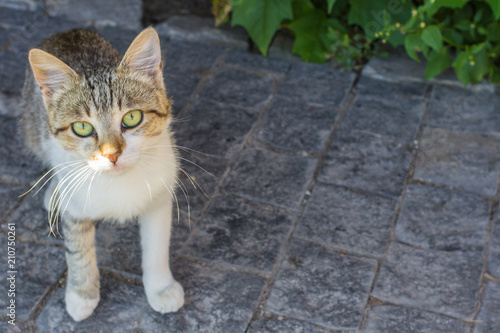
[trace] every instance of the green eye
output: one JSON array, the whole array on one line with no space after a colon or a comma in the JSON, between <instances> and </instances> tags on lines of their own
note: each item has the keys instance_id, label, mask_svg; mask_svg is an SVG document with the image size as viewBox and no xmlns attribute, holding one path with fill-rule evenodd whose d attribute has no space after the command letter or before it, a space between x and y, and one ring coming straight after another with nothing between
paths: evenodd
<instances>
[{"instance_id":1,"label":"green eye","mask_svg":"<svg viewBox=\"0 0 500 333\"><path fill-rule=\"evenodd\" d=\"M85 137L89 136L94 133L94 129L92 125L90 123L84 122L74 122L72 126L73 130L78 136Z\"/></svg>"},{"instance_id":2,"label":"green eye","mask_svg":"<svg viewBox=\"0 0 500 333\"><path fill-rule=\"evenodd\" d=\"M135 127L140 124L141 121L143 116L141 111L137 110L133 111L131 111L125 114L125 115L122 119L122 123L124 127L129 128Z\"/></svg>"}]
</instances>

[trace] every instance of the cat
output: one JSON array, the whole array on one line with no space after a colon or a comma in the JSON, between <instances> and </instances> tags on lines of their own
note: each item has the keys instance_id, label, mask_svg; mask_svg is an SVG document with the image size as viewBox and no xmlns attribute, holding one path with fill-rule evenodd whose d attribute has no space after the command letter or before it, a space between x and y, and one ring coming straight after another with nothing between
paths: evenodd
<instances>
[{"instance_id":1,"label":"cat","mask_svg":"<svg viewBox=\"0 0 500 333\"><path fill-rule=\"evenodd\" d=\"M50 215L51 229L61 216L68 273L65 295L66 310L75 321L84 320L92 314L100 299L99 277L94 244L96 222L106 220L121 223L137 218L140 228L142 255L143 282L148 302L154 310L164 313L177 311L184 303L184 289L173 277L169 265L169 247L172 212L179 159L174 143L172 129L172 103L167 97L163 79L161 50L158 35L152 27L143 30L134 40L122 58L110 43L97 33L87 30L74 30L54 35L29 52L29 65L22 95L23 100L21 125L27 146L45 166L52 169L47 173L53 177L45 194L44 204Z\"/></svg>"}]
</instances>

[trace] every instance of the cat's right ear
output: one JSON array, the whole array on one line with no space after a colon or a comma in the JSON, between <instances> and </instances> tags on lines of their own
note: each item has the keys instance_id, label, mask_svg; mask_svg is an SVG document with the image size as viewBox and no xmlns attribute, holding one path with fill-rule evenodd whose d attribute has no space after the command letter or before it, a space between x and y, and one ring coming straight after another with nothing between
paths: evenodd
<instances>
[{"instance_id":1,"label":"cat's right ear","mask_svg":"<svg viewBox=\"0 0 500 333\"><path fill-rule=\"evenodd\" d=\"M44 95L49 96L51 95L53 91L62 86L64 83L73 78L77 78L78 74L75 72L67 65L56 57L42 50L34 48L29 51L29 60L35 79L41 88Z\"/></svg>"}]
</instances>

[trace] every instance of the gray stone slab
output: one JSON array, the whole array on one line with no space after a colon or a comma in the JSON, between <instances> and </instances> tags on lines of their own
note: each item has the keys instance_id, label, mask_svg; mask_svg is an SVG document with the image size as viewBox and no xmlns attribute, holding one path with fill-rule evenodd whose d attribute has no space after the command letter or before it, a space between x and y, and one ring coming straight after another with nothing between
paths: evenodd
<instances>
[{"instance_id":1,"label":"gray stone slab","mask_svg":"<svg viewBox=\"0 0 500 333\"><path fill-rule=\"evenodd\" d=\"M45 7L44 0L0 0L0 7L8 8L16 10L28 11L32 11L41 10Z\"/></svg>"},{"instance_id":2,"label":"gray stone slab","mask_svg":"<svg viewBox=\"0 0 500 333\"><path fill-rule=\"evenodd\" d=\"M267 112L261 126L255 135L256 139L276 149L287 152L306 151L316 153L322 152L333 128L333 125L338 114L338 110L333 107L325 107L299 102L293 102L283 98L279 97L273 103L272 107Z\"/></svg>"},{"instance_id":3,"label":"gray stone slab","mask_svg":"<svg viewBox=\"0 0 500 333\"><path fill-rule=\"evenodd\" d=\"M388 140L408 146L412 145L415 136L426 105L424 101L399 98L394 98L380 99L362 95L356 98L341 125L345 131L357 131L380 136Z\"/></svg>"},{"instance_id":4,"label":"gray stone slab","mask_svg":"<svg viewBox=\"0 0 500 333\"><path fill-rule=\"evenodd\" d=\"M321 65L309 63L301 63L294 63L285 80L278 91L278 94L294 101L317 103L319 104L339 106L349 91L355 78L355 74L351 72L342 71L334 69L326 65Z\"/></svg>"},{"instance_id":5,"label":"gray stone slab","mask_svg":"<svg viewBox=\"0 0 500 333\"><path fill-rule=\"evenodd\" d=\"M101 280L101 300L93 315L84 321L77 323L73 322L64 309L64 288L59 288L38 316L36 324L40 332L67 332L71 331L84 332L99 330L107 332L123 332L124 328L131 331L152 332L243 332L250 321L264 282L262 278L234 273L223 273L186 262L177 262L179 269L173 269L174 275L184 287L185 293L185 306L176 313L159 314L149 307L142 286L131 285L103 276Z\"/></svg>"},{"instance_id":6,"label":"gray stone slab","mask_svg":"<svg viewBox=\"0 0 500 333\"><path fill-rule=\"evenodd\" d=\"M488 196L494 196L497 188L500 169L500 162L498 158L500 154L500 139L495 137L477 134L465 133L435 128L425 127L420 144L421 150L417 156L414 178L437 184L458 187L480 194Z\"/></svg>"},{"instance_id":7,"label":"gray stone slab","mask_svg":"<svg viewBox=\"0 0 500 333\"><path fill-rule=\"evenodd\" d=\"M384 140L380 137L360 132L350 132L340 131L334 140L318 177L319 182L361 189L394 197L399 197L402 191L405 180L410 167L411 153L402 146Z\"/></svg>"},{"instance_id":8,"label":"gray stone slab","mask_svg":"<svg viewBox=\"0 0 500 333\"><path fill-rule=\"evenodd\" d=\"M7 258L8 242L13 240L8 238L7 233L0 233L0 245L5 252L4 268L0 273L1 282L0 289L2 296L0 299L0 306L3 310L1 315L6 315L9 304L11 299L15 300L15 311L16 319L23 321L27 321L32 314L36 311L36 307L50 287L56 283L62 275L66 267L66 263L64 255L64 249L60 247L27 242L19 231L16 224L15 242L14 246L9 245L14 251L15 262L8 262ZM7 278L14 276L14 289ZM11 290L15 295L9 296ZM8 273L12 271L17 273ZM12 268L9 264L13 264Z\"/></svg>"},{"instance_id":9,"label":"gray stone slab","mask_svg":"<svg viewBox=\"0 0 500 333\"><path fill-rule=\"evenodd\" d=\"M224 192L234 194L243 198L254 201L297 210L311 180L317 164L317 159L303 156L286 156L263 150L254 148L248 148L243 152L241 157L229 173L223 185Z\"/></svg>"},{"instance_id":10,"label":"gray stone slab","mask_svg":"<svg viewBox=\"0 0 500 333\"><path fill-rule=\"evenodd\" d=\"M214 100L223 103L231 104L242 107L251 108L257 108L269 102L272 97L272 87L276 81L272 76L266 75L262 76L244 71L231 69L224 69L219 72L209 85L205 88L201 94L203 98Z\"/></svg>"},{"instance_id":11,"label":"gray stone slab","mask_svg":"<svg viewBox=\"0 0 500 333\"><path fill-rule=\"evenodd\" d=\"M359 96L369 96L382 99L399 100L403 99L408 100L423 99L427 88L427 85L423 82L405 82L404 84L396 82L392 82L384 80L381 80L367 76L362 76L356 85L356 89Z\"/></svg>"},{"instance_id":12,"label":"gray stone slab","mask_svg":"<svg viewBox=\"0 0 500 333\"><path fill-rule=\"evenodd\" d=\"M378 299L390 303L443 314L457 318L471 319L474 313L476 301L479 293L479 286L483 264L481 258L483 252L467 252L457 251L451 252L435 251L424 249L418 249L397 243L392 243L382 267L372 295Z\"/></svg>"},{"instance_id":13,"label":"gray stone slab","mask_svg":"<svg viewBox=\"0 0 500 333\"><path fill-rule=\"evenodd\" d=\"M231 49L227 54L224 59L225 64L235 65L241 67L254 70L268 71L283 74L290 70L291 64L288 62L276 59L272 59L267 57L263 57L262 55L252 54L247 51Z\"/></svg>"},{"instance_id":14,"label":"gray stone slab","mask_svg":"<svg viewBox=\"0 0 500 333\"><path fill-rule=\"evenodd\" d=\"M175 115L179 114L188 102L191 95L195 90L200 80L198 76L194 74L188 74L184 75L176 74L164 73L164 79L167 91L168 96L173 102L173 111Z\"/></svg>"},{"instance_id":15,"label":"gray stone slab","mask_svg":"<svg viewBox=\"0 0 500 333\"><path fill-rule=\"evenodd\" d=\"M374 256L382 256L390 235L396 202L390 199L382 198L377 196L355 193L339 187L318 185L314 191L303 216L297 228L296 235L305 238L347 251Z\"/></svg>"},{"instance_id":16,"label":"gray stone slab","mask_svg":"<svg viewBox=\"0 0 500 333\"><path fill-rule=\"evenodd\" d=\"M273 211L269 207L265 210L260 207L256 207L231 198L217 197L211 205L195 229L182 253L195 257L252 268L265 271L271 271L281 247L291 229L294 219L286 214Z\"/></svg>"},{"instance_id":17,"label":"gray stone slab","mask_svg":"<svg viewBox=\"0 0 500 333\"><path fill-rule=\"evenodd\" d=\"M0 181L15 183L21 183L28 184L37 179L43 170L42 164L30 155L26 153L26 148L24 148L23 139L17 130L18 125L16 120L9 120L0 127L0 141L3 143L0 146L0 156L4 156L5 158L0 159Z\"/></svg>"},{"instance_id":18,"label":"gray stone slab","mask_svg":"<svg viewBox=\"0 0 500 333\"><path fill-rule=\"evenodd\" d=\"M267 310L279 315L288 316L333 329L355 329L359 325L375 271L376 261L372 260L336 253L310 243L294 240L288 254L282 262L281 269L271 290L266 305Z\"/></svg>"},{"instance_id":19,"label":"gray stone slab","mask_svg":"<svg viewBox=\"0 0 500 333\"><path fill-rule=\"evenodd\" d=\"M231 159L240 150L245 138L250 130L257 117L243 109L218 103L203 99L198 99L187 111L183 113L180 121L174 125L174 130L179 145L194 149L203 153L213 155L226 159Z\"/></svg>"},{"instance_id":20,"label":"gray stone slab","mask_svg":"<svg viewBox=\"0 0 500 333\"><path fill-rule=\"evenodd\" d=\"M500 279L500 218L499 211L497 210L494 217L493 222L493 229L490 238L489 250L488 255L488 273L492 275L496 278Z\"/></svg>"},{"instance_id":21,"label":"gray stone slab","mask_svg":"<svg viewBox=\"0 0 500 333\"><path fill-rule=\"evenodd\" d=\"M490 212L490 202L475 195L460 191L444 189L421 185L408 185L403 204L396 227L395 238L406 243L425 248L444 251L483 251L485 244Z\"/></svg>"},{"instance_id":22,"label":"gray stone slab","mask_svg":"<svg viewBox=\"0 0 500 333\"><path fill-rule=\"evenodd\" d=\"M8 212L12 210L14 206L23 199L18 197L25 192L26 188L22 186L10 185L0 183L0 220L2 220ZM2 223L2 227L4 226Z\"/></svg>"},{"instance_id":23,"label":"gray stone slab","mask_svg":"<svg viewBox=\"0 0 500 333\"><path fill-rule=\"evenodd\" d=\"M14 211L2 225L4 229L8 223L16 223L16 228L22 237L24 239L40 243L57 243L62 244L62 239L57 231L57 225L53 228L57 236L49 235L50 229L48 215L43 205L44 191L43 189L40 193L33 197L34 193L27 196L19 208ZM60 233L62 236L62 228L59 228ZM26 190L30 188L27 186Z\"/></svg>"},{"instance_id":24,"label":"gray stone slab","mask_svg":"<svg viewBox=\"0 0 500 333\"><path fill-rule=\"evenodd\" d=\"M0 91L6 94L12 95L14 94L19 95L21 92L25 76L25 72L27 64L27 59L22 59L17 55L13 53L9 52L0 52ZM21 109L10 109L8 115L13 116L19 116Z\"/></svg>"},{"instance_id":25,"label":"gray stone slab","mask_svg":"<svg viewBox=\"0 0 500 333\"><path fill-rule=\"evenodd\" d=\"M21 59L26 61L18 62L23 68L27 61L27 56L29 49L38 45L45 39L56 33L66 31L75 28L82 28L87 27L80 23L60 18L48 17L45 11L26 11L14 10L7 8L3 8L0 12L0 25L8 29L9 51L15 53Z\"/></svg>"},{"instance_id":26,"label":"gray stone slab","mask_svg":"<svg viewBox=\"0 0 500 333\"><path fill-rule=\"evenodd\" d=\"M227 167L226 164L215 162L203 157L203 155L194 152L191 154L185 153L181 154L181 167L186 173L179 171L179 181L183 183L184 187L177 186L176 195L180 211L185 214L189 224L195 222L200 216L204 210L207 203L216 191L219 182ZM178 207L174 207L174 212Z\"/></svg>"},{"instance_id":27,"label":"gray stone slab","mask_svg":"<svg viewBox=\"0 0 500 333\"><path fill-rule=\"evenodd\" d=\"M312 333L326 333L331 331L309 323L293 319L277 318L270 319L264 318L253 321L249 328L248 333L260 333L264 332L269 333L301 333L305 332Z\"/></svg>"},{"instance_id":28,"label":"gray stone slab","mask_svg":"<svg viewBox=\"0 0 500 333\"><path fill-rule=\"evenodd\" d=\"M224 25L216 27L214 17L203 17L192 15L175 15L170 17L167 21L159 24L155 27L160 35L167 37L173 40L188 41L205 44L210 43L224 46L244 49L248 48L248 36L245 30L240 26L229 29L224 29Z\"/></svg>"},{"instance_id":29,"label":"gray stone slab","mask_svg":"<svg viewBox=\"0 0 500 333\"><path fill-rule=\"evenodd\" d=\"M98 224L96 235L96 251L98 266L109 270L134 274L140 276L142 275L142 268L140 236L139 227L135 221L124 225L119 225L102 222ZM186 217L181 215L179 221L174 213L171 227L170 250L171 254L178 253L189 236L190 230Z\"/></svg>"},{"instance_id":30,"label":"gray stone slab","mask_svg":"<svg viewBox=\"0 0 500 333\"><path fill-rule=\"evenodd\" d=\"M492 90L480 86L468 89L457 87L450 87L437 85L434 86L428 112L427 122L430 126L482 134L493 133L500 134L500 95Z\"/></svg>"},{"instance_id":31,"label":"gray stone slab","mask_svg":"<svg viewBox=\"0 0 500 333\"><path fill-rule=\"evenodd\" d=\"M474 326L474 333L491 333L500 331L500 318L498 315L498 309L500 309L500 283L496 282L488 282L482 300L481 310L480 311L477 318L477 321Z\"/></svg>"},{"instance_id":32,"label":"gray stone slab","mask_svg":"<svg viewBox=\"0 0 500 333\"><path fill-rule=\"evenodd\" d=\"M134 29L141 26L142 8L142 2L137 0L113 0L109 1L89 0L83 2L76 0L46 0L46 9L49 15L61 17L78 22L84 25L94 24L98 26L117 26L129 29Z\"/></svg>"},{"instance_id":33,"label":"gray stone slab","mask_svg":"<svg viewBox=\"0 0 500 333\"><path fill-rule=\"evenodd\" d=\"M406 55L404 51L400 49L396 52L392 52L386 57L375 56L371 58L369 62L363 67L362 74L363 77L368 77L386 81L398 82L411 81L416 81L423 82L425 77L425 62L418 63Z\"/></svg>"},{"instance_id":34,"label":"gray stone slab","mask_svg":"<svg viewBox=\"0 0 500 333\"><path fill-rule=\"evenodd\" d=\"M386 333L390 332L407 333L421 332L448 333L452 332L457 333L465 333L469 332L470 324L442 315L412 309L393 306L375 306L369 311L363 332L368 333Z\"/></svg>"},{"instance_id":35,"label":"gray stone slab","mask_svg":"<svg viewBox=\"0 0 500 333\"><path fill-rule=\"evenodd\" d=\"M179 74L194 74L201 75L206 73L213 65L218 57L224 52L224 48L220 46L215 46L204 44L194 43L183 41L172 41L160 36L163 57L164 71L166 73Z\"/></svg>"}]
</instances>

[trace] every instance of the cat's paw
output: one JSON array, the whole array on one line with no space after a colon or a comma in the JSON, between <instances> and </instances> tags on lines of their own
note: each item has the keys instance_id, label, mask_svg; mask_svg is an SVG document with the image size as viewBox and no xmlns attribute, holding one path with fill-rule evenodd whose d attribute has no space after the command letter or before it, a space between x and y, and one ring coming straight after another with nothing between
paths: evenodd
<instances>
[{"instance_id":1,"label":"cat's paw","mask_svg":"<svg viewBox=\"0 0 500 333\"><path fill-rule=\"evenodd\" d=\"M87 318L91 315L98 304L99 300L99 297L93 299L83 298L78 295L76 291L67 289L65 295L66 311L67 309L68 314L72 317L74 321L78 322L83 320Z\"/></svg>"},{"instance_id":2,"label":"cat's paw","mask_svg":"<svg viewBox=\"0 0 500 333\"><path fill-rule=\"evenodd\" d=\"M183 287L175 280L159 292L147 293L148 302L155 311L162 313L175 312L184 305L184 294Z\"/></svg>"}]
</instances>

